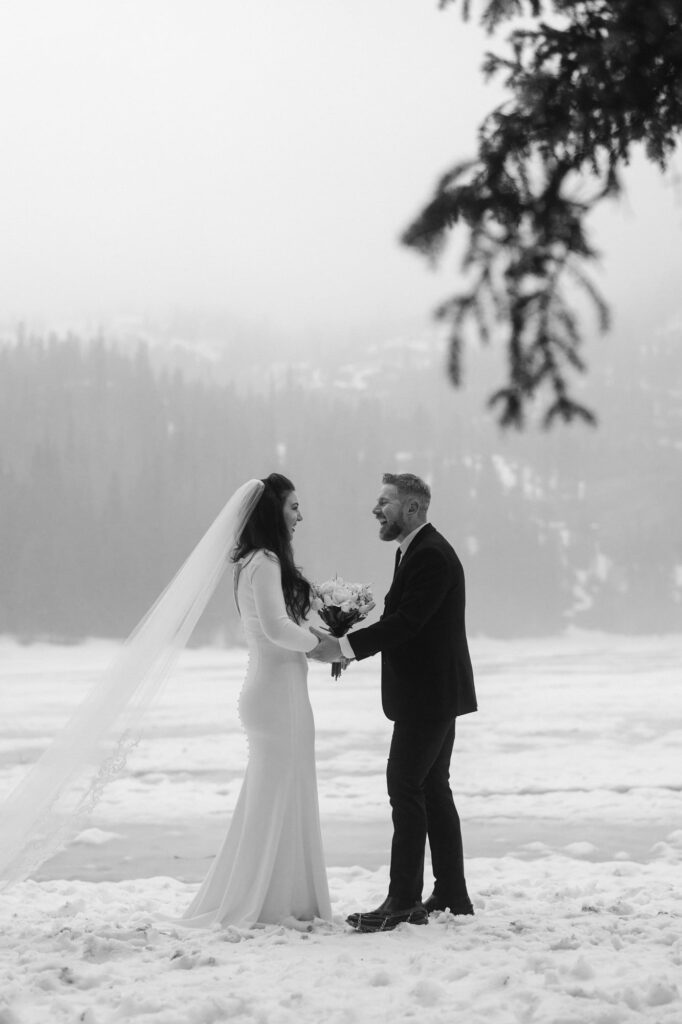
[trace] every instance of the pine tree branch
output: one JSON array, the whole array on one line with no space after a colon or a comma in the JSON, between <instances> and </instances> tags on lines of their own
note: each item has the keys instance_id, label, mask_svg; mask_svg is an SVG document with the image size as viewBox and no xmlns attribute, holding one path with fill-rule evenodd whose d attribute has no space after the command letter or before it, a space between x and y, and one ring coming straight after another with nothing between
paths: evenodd
<instances>
[{"instance_id":1,"label":"pine tree branch","mask_svg":"<svg viewBox=\"0 0 682 1024\"><path fill-rule=\"evenodd\" d=\"M578 351L585 339L571 298L576 288L585 292L596 312L599 331L609 330L609 308L586 270L598 258L587 231L587 216L605 200L621 193L620 171L630 161L634 148L643 145L648 158L665 170L682 130L682 5L676 0L548 0L488 0L482 4L481 23L490 34L502 24L522 17L525 25L513 29L508 38L508 55L486 54L482 69L485 76L502 75L510 99L488 115L480 127L476 158L458 163L441 178L431 199L403 234L402 241L436 263L454 229L465 231L467 239L461 265L467 287L441 304L435 314L451 326L449 374L455 384L461 383L464 342L472 332L486 342L501 337L509 356L508 382L490 397L502 425L524 425L526 408L541 392L550 391L544 422L596 421L593 413L574 400L569 389L570 374L586 370ZM463 17L470 17L471 4L462 0ZM440 0L440 9L453 5L458 0Z\"/></svg>"}]
</instances>

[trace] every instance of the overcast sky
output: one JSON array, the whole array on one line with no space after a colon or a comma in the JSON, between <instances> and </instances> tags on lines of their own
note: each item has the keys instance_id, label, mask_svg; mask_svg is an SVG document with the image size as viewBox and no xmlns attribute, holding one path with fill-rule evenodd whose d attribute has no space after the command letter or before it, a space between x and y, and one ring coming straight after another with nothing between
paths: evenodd
<instances>
[{"instance_id":1,"label":"overcast sky","mask_svg":"<svg viewBox=\"0 0 682 1024\"><path fill-rule=\"evenodd\" d=\"M23 317L45 323L163 314L174 307L230 313L291 335L364 326L386 332L428 321L432 306L448 292L450 267L437 274L396 240L443 170L473 151L476 126L496 97L478 73L485 39L474 25L464 25L456 8L438 11L437 0L0 0L0 214L1 322ZM640 163L631 175L627 202L597 217L597 239L606 256L602 281L620 316L651 309L664 320L682 307L682 202L680 188Z\"/></svg>"}]
</instances>

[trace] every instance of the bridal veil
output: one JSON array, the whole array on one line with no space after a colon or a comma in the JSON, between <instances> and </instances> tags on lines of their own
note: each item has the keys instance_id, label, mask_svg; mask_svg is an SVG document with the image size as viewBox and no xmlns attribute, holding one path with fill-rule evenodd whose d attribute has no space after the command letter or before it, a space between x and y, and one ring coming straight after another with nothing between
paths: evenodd
<instances>
[{"instance_id":1,"label":"bridal veil","mask_svg":"<svg viewBox=\"0 0 682 1024\"><path fill-rule=\"evenodd\" d=\"M183 565L126 641L117 657L93 686L92 691L0 808L0 888L27 877L77 832L87 820L107 783L124 771L128 755L139 740L143 716L164 683L221 578L244 525L265 487L260 480L249 480L234 493Z\"/></svg>"}]
</instances>

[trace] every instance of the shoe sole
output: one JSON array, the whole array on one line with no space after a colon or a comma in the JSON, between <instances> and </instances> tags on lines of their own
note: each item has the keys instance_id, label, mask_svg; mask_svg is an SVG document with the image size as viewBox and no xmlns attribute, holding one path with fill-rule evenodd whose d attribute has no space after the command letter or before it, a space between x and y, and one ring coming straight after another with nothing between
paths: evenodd
<instances>
[{"instance_id":1,"label":"shoe sole","mask_svg":"<svg viewBox=\"0 0 682 1024\"><path fill-rule=\"evenodd\" d=\"M473 907L471 909L467 908L458 908L452 909L448 906L444 907L437 907L427 908L427 912L430 914L442 913L446 913L452 916L474 916L475 913Z\"/></svg>"}]
</instances>

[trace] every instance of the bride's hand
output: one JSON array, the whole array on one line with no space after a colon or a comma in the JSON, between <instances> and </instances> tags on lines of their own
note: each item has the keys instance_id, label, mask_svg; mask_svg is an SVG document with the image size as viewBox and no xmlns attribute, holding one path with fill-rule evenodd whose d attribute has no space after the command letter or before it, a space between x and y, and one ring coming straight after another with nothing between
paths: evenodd
<instances>
[{"instance_id":1,"label":"bride's hand","mask_svg":"<svg viewBox=\"0 0 682 1024\"><path fill-rule=\"evenodd\" d=\"M311 659L319 647L322 641L327 638L328 634L315 627L309 626L308 629L318 640L317 646L310 651L306 652L306 658Z\"/></svg>"},{"instance_id":2,"label":"bride's hand","mask_svg":"<svg viewBox=\"0 0 682 1024\"><path fill-rule=\"evenodd\" d=\"M306 652L306 657L310 659L314 658L316 653L317 652L321 642L327 638L329 634L313 626L309 626L308 629L318 640L317 646L310 651Z\"/></svg>"},{"instance_id":3,"label":"bride's hand","mask_svg":"<svg viewBox=\"0 0 682 1024\"><path fill-rule=\"evenodd\" d=\"M343 657L341 653L340 645L338 639L332 637L328 634L312 626L308 628L319 641L318 645L307 654L309 658L329 663L341 661Z\"/></svg>"}]
</instances>

